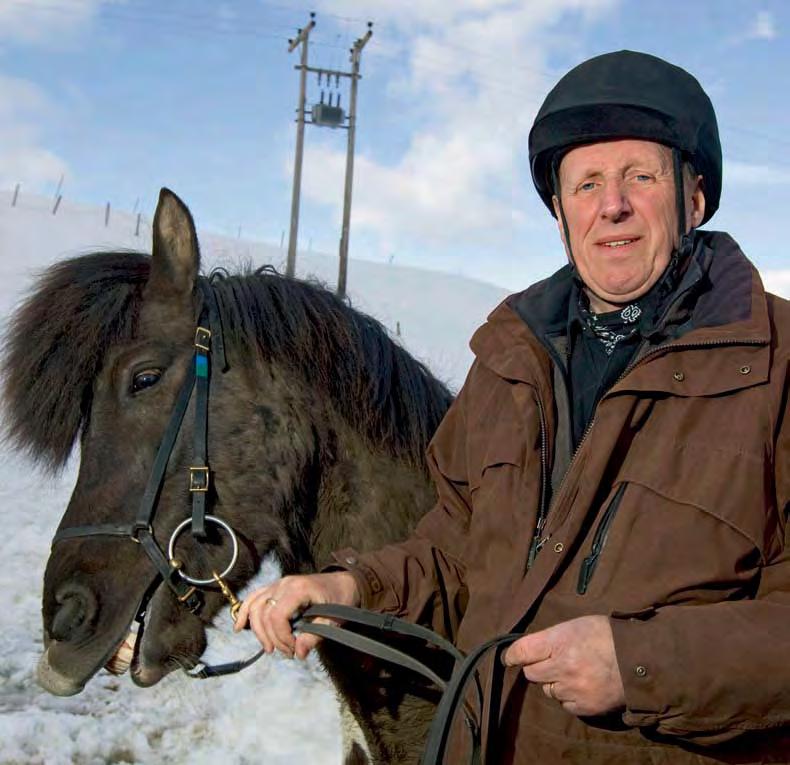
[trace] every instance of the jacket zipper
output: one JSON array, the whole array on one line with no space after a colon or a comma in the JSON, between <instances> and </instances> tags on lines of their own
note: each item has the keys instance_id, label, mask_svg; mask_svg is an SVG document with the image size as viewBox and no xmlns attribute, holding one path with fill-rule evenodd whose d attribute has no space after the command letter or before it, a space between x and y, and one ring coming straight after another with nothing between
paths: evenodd
<instances>
[{"instance_id":1,"label":"jacket zipper","mask_svg":"<svg viewBox=\"0 0 790 765\"><path fill-rule=\"evenodd\" d=\"M577 585L577 592L581 595L585 594L591 580L599 559L607 540L609 530L619 507L626 485L622 483L607 508L595 531L590 554L583 559Z\"/></svg>"},{"instance_id":2,"label":"jacket zipper","mask_svg":"<svg viewBox=\"0 0 790 765\"><path fill-rule=\"evenodd\" d=\"M541 470L541 483L539 511L527 561L527 570L531 567L537 554L546 540L541 541L541 537L548 515L548 509L546 501L547 491L548 460L547 455L547 430L544 406L536 391L536 399L538 406L540 418L540 429L541 441L540 448Z\"/></svg>"},{"instance_id":3,"label":"jacket zipper","mask_svg":"<svg viewBox=\"0 0 790 765\"><path fill-rule=\"evenodd\" d=\"M730 339L724 340L679 344L666 343L649 350L630 363L599 401L567 468L552 502L552 507L556 505L556 501L577 458L595 422L598 408L609 392L637 366L650 357L664 350L696 349L706 347L737 345L763 345L767 341L760 339L749 339L745 340ZM541 501L536 526L529 552L527 564L527 571L532 566L537 555L552 535L542 536L551 509L545 506L546 486L546 430L544 406L536 391L536 398L540 415L541 439Z\"/></svg>"}]
</instances>

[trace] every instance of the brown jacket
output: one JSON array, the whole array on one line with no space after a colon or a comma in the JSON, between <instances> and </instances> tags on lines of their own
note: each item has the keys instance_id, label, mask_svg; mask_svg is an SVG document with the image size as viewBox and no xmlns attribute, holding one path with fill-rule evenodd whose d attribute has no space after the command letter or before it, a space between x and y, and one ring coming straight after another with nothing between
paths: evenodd
<instances>
[{"instance_id":1,"label":"brown jacket","mask_svg":"<svg viewBox=\"0 0 790 765\"><path fill-rule=\"evenodd\" d=\"M609 614L626 695L626 710L600 718L581 719L567 713L515 670L507 670L503 697L500 761L520 763L635 763L790 762L790 541L786 527L790 497L790 303L765 292L755 269L727 234L699 233L693 261L699 290L690 325L679 328L676 339L645 347L599 404L592 423L574 456L567 453L569 416L550 351L562 348L562 332L552 335L551 321L536 327L535 318L562 314L570 283L568 268L501 304L471 339L476 358L464 385L429 447L428 458L440 499L408 541L357 557L352 570L363 593L363 606L427 623L467 651L499 633L537 630L584 614ZM527 560L541 506L548 508L546 526L539 532L540 550L530 567ZM526 305L531 314L530 326L515 310ZM350 557L345 550L336 556L341 565Z\"/></svg>"}]
</instances>

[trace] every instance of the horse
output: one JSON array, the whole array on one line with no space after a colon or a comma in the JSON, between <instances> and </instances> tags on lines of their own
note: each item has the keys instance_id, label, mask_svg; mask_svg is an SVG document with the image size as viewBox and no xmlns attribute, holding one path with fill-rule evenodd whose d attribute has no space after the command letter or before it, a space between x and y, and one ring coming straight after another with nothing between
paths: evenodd
<instances>
[{"instance_id":1,"label":"horse","mask_svg":"<svg viewBox=\"0 0 790 765\"><path fill-rule=\"evenodd\" d=\"M332 551L348 548L374 549L407 536L436 499L423 457L426 444L453 399L448 389L388 336L384 327L319 285L285 277L267 268L201 275L198 239L190 211L174 193L162 188L154 219L151 255L128 251L96 252L61 261L45 272L11 321L7 334L3 393L9 438L48 469L62 468L78 439L81 458L77 480L46 564L42 602L44 649L37 672L40 685L55 695L77 694L102 667L117 665L125 642L133 657L126 662L135 685L149 688L173 670L196 668L206 647L206 630L232 595L255 575L266 555L274 554L284 575L316 571L333 562ZM437 699L436 691L403 673L324 640L319 647L320 658L336 688L352 733L344 736L344 763L417 762ZM199 395L183 392L190 377L200 376L197 356L221 340L224 360L211 359L210 391L202 418L208 464L195 466L188 426L171 433L170 455L158 456L170 413L180 399L184 423L201 420ZM151 495L151 524L131 530L144 495ZM195 330L207 310L220 330ZM184 594L187 571L203 585ZM196 495L202 504L199 523L190 507ZM153 488L149 476L158 463L160 476ZM232 552L235 566L218 576ZM183 529L191 516L201 533ZM128 637L135 619L141 622L136 638ZM176 552L161 549L168 538Z\"/></svg>"}]
</instances>

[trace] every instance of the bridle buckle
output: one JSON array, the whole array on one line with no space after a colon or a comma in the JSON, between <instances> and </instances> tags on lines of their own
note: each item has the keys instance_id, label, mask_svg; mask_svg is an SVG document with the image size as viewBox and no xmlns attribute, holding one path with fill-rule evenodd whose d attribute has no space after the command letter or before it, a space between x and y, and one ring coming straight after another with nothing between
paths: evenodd
<instances>
[{"instance_id":1,"label":"bridle buckle","mask_svg":"<svg viewBox=\"0 0 790 765\"><path fill-rule=\"evenodd\" d=\"M210 347L211 333L210 329L200 326L198 326L195 333L194 346L199 349L208 352L210 351Z\"/></svg>"},{"instance_id":2,"label":"bridle buckle","mask_svg":"<svg viewBox=\"0 0 790 765\"><path fill-rule=\"evenodd\" d=\"M152 526L149 522L148 524L137 524L133 525L130 535L130 539L135 543L140 544L139 534L142 532L146 532L151 536L153 536L153 530Z\"/></svg>"},{"instance_id":3,"label":"bridle buckle","mask_svg":"<svg viewBox=\"0 0 790 765\"><path fill-rule=\"evenodd\" d=\"M189 468L190 475L189 482L189 492L207 492L209 488L210 478L209 470L208 466L194 466Z\"/></svg>"}]
</instances>

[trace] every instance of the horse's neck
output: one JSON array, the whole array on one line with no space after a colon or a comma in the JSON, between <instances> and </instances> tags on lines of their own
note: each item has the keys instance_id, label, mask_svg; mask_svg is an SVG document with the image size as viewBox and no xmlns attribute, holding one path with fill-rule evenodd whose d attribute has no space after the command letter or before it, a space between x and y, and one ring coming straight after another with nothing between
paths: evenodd
<instances>
[{"instance_id":1,"label":"horse's neck","mask_svg":"<svg viewBox=\"0 0 790 765\"><path fill-rule=\"evenodd\" d=\"M374 549L407 537L421 516L433 505L435 492L424 468L414 466L403 460L373 449L357 434L347 429L339 429L333 456L323 471L319 493L317 515L314 521L310 543L314 560L319 567L329 563L331 551L350 546L362 551Z\"/></svg>"}]
</instances>

